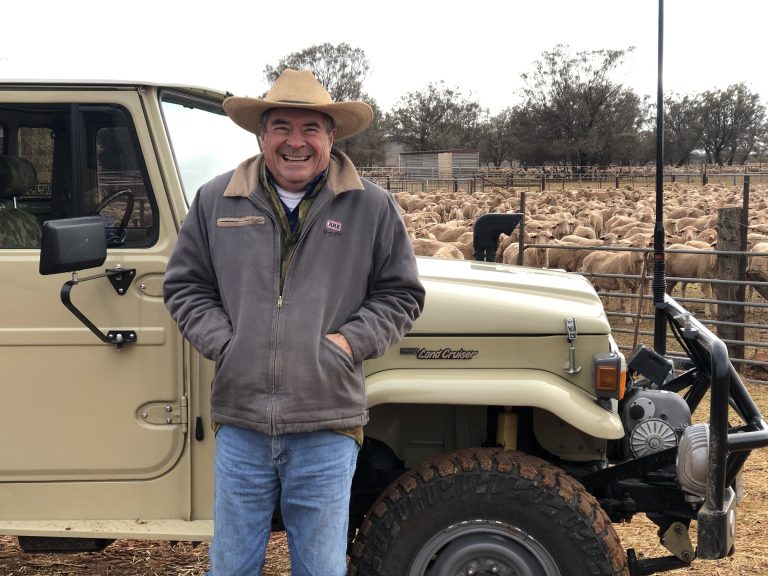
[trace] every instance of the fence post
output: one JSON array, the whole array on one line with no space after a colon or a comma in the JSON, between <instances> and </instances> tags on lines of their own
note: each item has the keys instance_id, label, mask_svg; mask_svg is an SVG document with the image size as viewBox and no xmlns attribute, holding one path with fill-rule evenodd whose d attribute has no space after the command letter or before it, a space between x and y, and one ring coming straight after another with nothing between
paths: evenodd
<instances>
[{"instance_id":1,"label":"fence post","mask_svg":"<svg viewBox=\"0 0 768 576\"><path fill-rule=\"evenodd\" d=\"M520 197L520 212L523 216L519 226L518 254L517 257L517 265L523 266L524 247L525 247L524 241L526 220L525 218L526 200L526 192L522 190Z\"/></svg>"},{"instance_id":2,"label":"fence post","mask_svg":"<svg viewBox=\"0 0 768 576\"><path fill-rule=\"evenodd\" d=\"M540 189L543 193L546 189L546 177L544 173L542 173L541 178L541 182Z\"/></svg>"},{"instance_id":3,"label":"fence post","mask_svg":"<svg viewBox=\"0 0 768 576\"><path fill-rule=\"evenodd\" d=\"M721 339L742 342L738 344L726 343L731 358L744 359L744 308L745 288L744 284L736 284L728 282L715 284L713 292L717 295L715 299L730 302L717 305L717 318L721 321L739 324L737 325L718 325L717 329L718 335ZM741 247L741 233L742 207L727 207L718 209L718 219L717 226L718 238L716 247L718 251L739 251ZM741 273L743 256L718 254L716 258L716 278L729 281L746 279ZM737 371L741 365L736 364Z\"/></svg>"},{"instance_id":4,"label":"fence post","mask_svg":"<svg viewBox=\"0 0 768 576\"><path fill-rule=\"evenodd\" d=\"M620 188L620 176L618 175L616 175L615 180L615 188L618 189Z\"/></svg>"}]
</instances>

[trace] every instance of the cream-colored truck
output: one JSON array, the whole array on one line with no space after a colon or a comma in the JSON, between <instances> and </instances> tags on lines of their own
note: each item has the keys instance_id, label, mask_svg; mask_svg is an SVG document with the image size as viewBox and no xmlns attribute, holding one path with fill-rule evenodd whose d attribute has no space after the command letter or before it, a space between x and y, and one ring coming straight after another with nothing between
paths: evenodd
<instances>
[{"instance_id":1,"label":"cream-colored truck","mask_svg":"<svg viewBox=\"0 0 768 576\"><path fill-rule=\"evenodd\" d=\"M734 488L749 451L766 445L767 432L762 417L727 358L723 344L669 297L660 308L690 358L674 369L670 359L641 346L626 360L616 345L598 295L581 275L480 262L508 221L497 215L476 226L478 261L419 260L427 293L426 310L411 332L385 355L365 365L370 420L353 485L350 539L350 574L390 576L651 574L730 554L736 525ZM189 203L200 184L259 151L257 141L222 115L223 92L185 87L127 83L2 82L0 88L0 380L1 387L0 534L17 535L24 550L96 549L119 537L203 541L212 535L212 464L215 440L209 421L209 385L214 367L182 340L160 297L164 270ZM611 524L641 512L658 524L665 556L641 559L622 546ZM693 425L691 415L711 390L711 421ZM698 527L696 545L687 536L692 523Z\"/></svg>"}]
</instances>

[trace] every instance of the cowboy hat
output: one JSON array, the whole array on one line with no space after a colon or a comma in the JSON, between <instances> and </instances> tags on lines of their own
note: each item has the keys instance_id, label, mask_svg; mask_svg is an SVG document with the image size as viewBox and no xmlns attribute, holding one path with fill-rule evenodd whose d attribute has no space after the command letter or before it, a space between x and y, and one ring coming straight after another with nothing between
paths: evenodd
<instances>
[{"instance_id":1,"label":"cowboy hat","mask_svg":"<svg viewBox=\"0 0 768 576\"><path fill-rule=\"evenodd\" d=\"M226 99L223 104L224 111L237 124L244 129L259 135L262 114L272 108L298 108L316 111L327 115L334 120L336 128L336 140L350 137L365 130L373 120L373 110L366 102L357 101L334 102L328 92L309 70L300 70L286 69L274 83L263 99L233 96Z\"/></svg>"}]
</instances>

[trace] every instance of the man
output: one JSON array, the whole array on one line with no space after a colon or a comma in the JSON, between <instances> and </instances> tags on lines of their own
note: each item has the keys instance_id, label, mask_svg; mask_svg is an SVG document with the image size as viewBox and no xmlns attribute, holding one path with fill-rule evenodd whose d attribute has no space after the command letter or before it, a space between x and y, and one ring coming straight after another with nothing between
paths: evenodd
<instances>
[{"instance_id":1,"label":"man","mask_svg":"<svg viewBox=\"0 0 768 576\"><path fill-rule=\"evenodd\" d=\"M232 121L258 135L263 152L203 186L191 206L166 272L164 290L165 302L185 337L205 356L217 362L210 407L216 431L214 537L211 547L211 576L261 574L274 509L279 504L288 539L293 575L334 576L344 575L351 481L367 418L362 361L381 355L410 328L423 307L424 291L418 279L414 254L397 206L387 191L360 179L350 159L332 147L334 141L364 131L373 119L372 109L364 102L335 102L309 71L285 70L263 99L230 97L223 104Z\"/></svg>"}]
</instances>

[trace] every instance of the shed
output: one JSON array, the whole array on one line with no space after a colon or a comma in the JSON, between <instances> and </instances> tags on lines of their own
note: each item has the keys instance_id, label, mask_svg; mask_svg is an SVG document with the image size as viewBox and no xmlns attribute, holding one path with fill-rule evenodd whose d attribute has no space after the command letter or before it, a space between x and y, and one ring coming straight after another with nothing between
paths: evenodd
<instances>
[{"instance_id":1,"label":"shed","mask_svg":"<svg viewBox=\"0 0 768 576\"><path fill-rule=\"evenodd\" d=\"M451 149L449 150L441 150L414 152L400 152L399 157L399 168L408 176L430 178L452 178L473 175L479 171L479 149Z\"/></svg>"}]
</instances>

